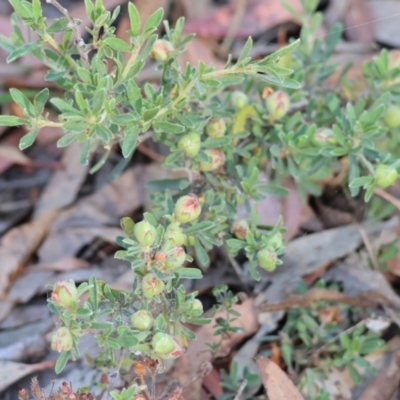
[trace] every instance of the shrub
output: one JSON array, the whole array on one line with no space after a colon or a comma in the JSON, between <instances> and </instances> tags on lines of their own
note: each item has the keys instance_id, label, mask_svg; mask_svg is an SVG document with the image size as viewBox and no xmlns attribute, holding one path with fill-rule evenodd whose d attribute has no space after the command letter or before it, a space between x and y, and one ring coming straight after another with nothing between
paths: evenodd
<instances>
[{"instance_id":1,"label":"shrub","mask_svg":"<svg viewBox=\"0 0 400 400\"><path fill-rule=\"evenodd\" d=\"M26 43L18 28L10 39L1 36L0 45L10 52L8 62L30 53L50 68L45 79L63 89L63 96L50 98L49 89L41 90L32 101L16 88L9 93L23 111L23 117L0 116L0 124L8 126L25 125L29 131L20 141L21 150L31 146L43 126L60 127L64 132L57 146L67 146L75 141L82 145L81 162L88 163L90 152L101 150L104 156L90 171L98 171L112 150L119 147L124 158L129 160L142 139L149 137L165 145L170 151L163 164L166 169L186 171L187 179L152 181L152 188L159 190L151 198L153 208L137 224L125 217L122 224L126 236L116 240L123 249L116 252L116 257L130 262L135 279L131 293L119 291L93 277L77 288L70 282L58 282L48 305L60 321L54 348L62 350L56 366L57 373L63 369L68 359L77 356L79 336L93 332L109 366L116 365L117 354L143 354L153 359L174 358L180 355L195 336L184 324L208 324L210 319L202 317L202 308L194 293L188 294L179 282L182 278L201 279L201 270L190 266L194 254L201 267L210 265L208 251L215 246L225 246L232 256L243 252L249 260L249 272L254 279L260 279L258 266L270 271L280 264L279 255L284 253L282 220L274 226L260 226L253 205L269 194L285 195L288 191L282 184L285 178L292 177L303 199L309 194L320 195L320 181L337 173L350 194L356 197L363 189L365 201L370 199L376 186L387 187L395 182L400 161L389 137L399 131L395 103L399 95L400 67L385 49L373 60L364 64L363 74L368 86L360 94L342 72L337 88L326 83L338 68L329 61L340 38L340 26L333 27L325 42L315 38L323 16L315 11L317 1L303 0L305 11L302 20L301 39L260 60L251 59L252 39L248 39L239 58L234 63L230 56L223 70L217 70L201 62L196 67L188 64L182 71L176 59L192 36L181 37L185 19L180 18L173 29L164 21L165 35L160 39L155 32L164 17L160 8L143 23L133 3L128 4L130 22L129 43L117 38L113 24L121 9L110 12L105 9L101 0L85 0L86 10L92 24L89 43L85 43L79 33L79 21L75 20L54 0L47 0L65 14L48 26L39 1L10 0L15 10L12 20L16 28L21 21L38 35L36 40ZM137 84L137 76L147 63L152 63L162 72L161 85ZM51 121L43 110L49 104L58 110L58 122ZM260 169L268 171L269 183L260 180ZM238 210L247 209L248 219L238 218ZM81 301L85 291L89 294L88 301ZM339 176L338 166L347 172ZM55 34L61 34L61 39L56 41ZM136 393L133 388L126 396Z\"/></svg>"}]
</instances>

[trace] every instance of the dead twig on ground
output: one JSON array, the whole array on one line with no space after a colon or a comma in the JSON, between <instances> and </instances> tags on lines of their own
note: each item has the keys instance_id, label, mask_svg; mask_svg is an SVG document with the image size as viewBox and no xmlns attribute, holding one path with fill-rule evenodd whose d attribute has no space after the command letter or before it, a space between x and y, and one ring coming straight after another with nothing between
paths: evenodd
<instances>
[{"instance_id":1,"label":"dead twig on ground","mask_svg":"<svg viewBox=\"0 0 400 400\"><path fill-rule=\"evenodd\" d=\"M350 296L332 289L312 289L303 295L293 295L285 300L278 303L261 305L259 310L263 312L284 310L294 308L299 308L310 307L317 301L329 301L339 303L343 303L359 307L376 308L382 305L386 305L390 304L389 299L374 291L367 291L357 296Z\"/></svg>"}]
</instances>

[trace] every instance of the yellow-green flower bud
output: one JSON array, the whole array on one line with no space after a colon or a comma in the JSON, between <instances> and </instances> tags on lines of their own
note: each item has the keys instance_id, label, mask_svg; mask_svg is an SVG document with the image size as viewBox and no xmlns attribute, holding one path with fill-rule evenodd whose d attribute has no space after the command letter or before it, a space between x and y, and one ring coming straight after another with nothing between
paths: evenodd
<instances>
[{"instance_id":1,"label":"yellow-green flower bud","mask_svg":"<svg viewBox=\"0 0 400 400\"><path fill-rule=\"evenodd\" d=\"M224 165L226 160L224 153L221 150L217 149L207 149L203 152L208 156L210 160L206 162L202 161L200 161L200 170L204 172L208 172L213 171L218 169Z\"/></svg>"},{"instance_id":2,"label":"yellow-green flower bud","mask_svg":"<svg viewBox=\"0 0 400 400\"><path fill-rule=\"evenodd\" d=\"M62 328L57 329L52 338L51 347L54 350L59 351L57 352L67 351L71 350L73 346L73 340L72 335L68 328L64 327L60 327Z\"/></svg>"},{"instance_id":3,"label":"yellow-green flower bud","mask_svg":"<svg viewBox=\"0 0 400 400\"><path fill-rule=\"evenodd\" d=\"M290 100L288 94L280 90L279 90L267 97L266 103L269 116L271 122L276 121L282 119L286 115L290 108Z\"/></svg>"},{"instance_id":4,"label":"yellow-green flower bud","mask_svg":"<svg viewBox=\"0 0 400 400\"><path fill-rule=\"evenodd\" d=\"M77 305L78 297L77 289L73 280L69 280L67 281L62 281L55 283L53 291L51 297L53 303L57 306L71 310L75 309Z\"/></svg>"},{"instance_id":5,"label":"yellow-green flower bud","mask_svg":"<svg viewBox=\"0 0 400 400\"><path fill-rule=\"evenodd\" d=\"M134 233L137 241L143 246L150 246L155 242L156 238L156 228L152 225L146 220L144 220L134 225Z\"/></svg>"},{"instance_id":6,"label":"yellow-green flower bud","mask_svg":"<svg viewBox=\"0 0 400 400\"><path fill-rule=\"evenodd\" d=\"M315 146L319 147L323 147L329 145L336 145L337 141L332 130L328 128L319 128L314 134L312 138L312 142Z\"/></svg>"},{"instance_id":7,"label":"yellow-green flower bud","mask_svg":"<svg viewBox=\"0 0 400 400\"><path fill-rule=\"evenodd\" d=\"M187 308L190 313L194 312L195 315L198 316L202 314L203 312L203 305L201 301L197 299L193 299L195 300L189 301L187 303Z\"/></svg>"},{"instance_id":8,"label":"yellow-green flower bud","mask_svg":"<svg viewBox=\"0 0 400 400\"><path fill-rule=\"evenodd\" d=\"M175 343L172 336L168 334L161 332L157 332L154 336L152 340L152 345L154 352L161 356L169 354L174 348L175 347Z\"/></svg>"},{"instance_id":9,"label":"yellow-green flower bud","mask_svg":"<svg viewBox=\"0 0 400 400\"><path fill-rule=\"evenodd\" d=\"M386 125L390 128L395 128L399 126L400 126L400 106L399 106L392 104L390 105L389 105L384 115L384 121Z\"/></svg>"},{"instance_id":10,"label":"yellow-green flower bud","mask_svg":"<svg viewBox=\"0 0 400 400\"><path fill-rule=\"evenodd\" d=\"M158 295L163 292L165 286L163 281L158 278L154 273L147 273L142 279L142 287L143 295L147 298L152 298Z\"/></svg>"},{"instance_id":11,"label":"yellow-green flower bud","mask_svg":"<svg viewBox=\"0 0 400 400\"><path fill-rule=\"evenodd\" d=\"M177 268L182 266L185 261L186 255L185 251L184 250L181 246L176 246L169 250L168 253L169 258L167 260L164 266L168 269L172 269Z\"/></svg>"},{"instance_id":12,"label":"yellow-green flower bud","mask_svg":"<svg viewBox=\"0 0 400 400\"><path fill-rule=\"evenodd\" d=\"M226 124L224 120L219 118L214 118L207 124L206 128L206 132L209 137L212 138L220 137L224 135L226 131Z\"/></svg>"},{"instance_id":13,"label":"yellow-green flower bud","mask_svg":"<svg viewBox=\"0 0 400 400\"><path fill-rule=\"evenodd\" d=\"M166 40L160 39L155 42L152 50L150 54L152 58L153 58L158 61L163 62L168 60L171 55L174 51L174 49L172 43Z\"/></svg>"},{"instance_id":14,"label":"yellow-green flower bud","mask_svg":"<svg viewBox=\"0 0 400 400\"><path fill-rule=\"evenodd\" d=\"M232 226L232 232L238 239L245 240L246 238L247 233L251 230L250 229L248 222L245 220L237 220L239 221L235 221Z\"/></svg>"},{"instance_id":15,"label":"yellow-green flower bud","mask_svg":"<svg viewBox=\"0 0 400 400\"><path fill-rule=\"evenodd\" d=\"M173 245L180 246L184 244L186 239L186 235L183 232L179 225L175 223L171 223L167 228L163 237L165 242L169 242Z\"/></svg>"},{"instance_id":16,"label":"yellow-green flower bud","mask_svg":"<svg viewBox=\"0 0 400 400\"><path fill-rule=\"evenodd\" d=\"M157 354L163 359L175 359L179 357L183 354L183 349L181 344L178 340L177 338L173 337L174 346L173 346L172 350L164 354L158 353Z\"/></svg>"},{"instance_id":17,"label":"yellow-green flower bud","mask_svg":"<svg viewBox=\"0 0 400 400\"><path fill-rule=\"evenodd\" d=\"M398 178L398 174L396 168L387 165L381 164L380 164L376 167L375 176L376 184L382 188L385 188L394 184Z\"/></svg>"},{"instance_id":18,"label":"yellow-green flower bud","mask_svg":"<svg viewBox=\"0 0 400 400\"><path fill-rule=\"evenodd\" d=\"M144 310L140 310L136 312L131 316L131 322L133 327L138 330L141 331L148 331L153 327L153 323L154 323L152 315L149 311Z\"/></svg>"},{"instance_id":19,"label":"yellow-green flower bud","mask_svg":"<svg viewBox=\"0 0 400 400\"><path fill-rule=\"evenodd\" d=\"M198 153L200 149L201 145L201 140L200 135L199 135L195 133L189 133L180 138L180 139L178 143L178 148L184 151L184 152L187 156L191 158L196 156Z\"/></svg>"},{"instance_id":20,"label":"yellow-green flower bud","mask_svg":"<svg viewBox=\"0 0 400 400\"><path fill-rule=\"evenodd\" d=\"M177 222L182 223L187 223L196 220L199 216L201 212L201 206L198 197L194 194L189 194L178 199L175 206L175 218Z\"/></svg>"},{"instance_id":21,"label":"yellow-green flower bud","mask_svg":"<svg viewBox=\"0 0 400 400\"><path fill-rule=\"evenodd\" d=\"M278 259L276 254L275 251L271 250L268 248L264 248L260 250L259 250L257 254L257 259L260 266L261 267L267 271L274 271L276 267L277 261Z\"/></svg>"},{"instance_id":22,"label":"yellow-green flower bud","mask_svg":"<svg viewBox=\"0 0 400 400\"><path fill-rule=\"evenodd\" d=\"M233 106L236 110L239 110L248 105L249 101L248 97L247 96L244 92L236 90L231 95L231 102Z\"/></svg>"}]
</instances>

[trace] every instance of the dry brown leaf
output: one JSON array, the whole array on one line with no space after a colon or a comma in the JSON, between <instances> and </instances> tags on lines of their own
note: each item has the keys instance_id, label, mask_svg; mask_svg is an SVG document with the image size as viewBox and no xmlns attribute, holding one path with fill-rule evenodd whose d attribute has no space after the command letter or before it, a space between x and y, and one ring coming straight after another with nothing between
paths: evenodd
<instances>
[{"instance_id":1,"label":"dry brown leaf","mask_svg":"<svg viewBox=\"0 0 400 400\"><path fill-rule=\"evenodd\" d=\"M248 0L247 5L246 12L239 29L238 28L237 37L242 38L259 35L266 30L283 23L293 21L291 14L284 8L279 0ZM194 21L190 21L185 27L186 32L195 33L200 36L215 39L223 39L227 34L236 9L236 1L220 8L208 17ZM299 0L293 0L289 3L295 10L301 13L302 9L301 4Z\"/></svg>"},{"instance_id":2,"label":"dry brown leaf","mask_svg":"<svg viewBox=\"0 0 400 400\"><path fill-rule=\"evenodd\" d=\"M44 214L40 217L28 223L19 226L11 230L3 237L0 249L0 264L2 268L0 276L0 298L4 298L6 291L10 284L13 278L24 265L36 250L44 238L47 234L49 229L57 214L56 210Z\"/></svg>"},{"instance_id":3,"label":"dry brown leaf","mask_svg":"<svg viewBox=\"0 0 400 400\"><path fill-rule=\"evenodd\" d=\"M38 264L28 267L27 270L31 269L35 271L46 270L61 272L65 272L88 267L91 265L87 261L74 257L67 256L49 264Z\"/></svg>"},{"instance_id":4,"label":"dry brown leaf","mask_svg":"<svg viewBox=\"0 0 400 400\"><path fill-rule=\"evenodd\" d=\"M172 371L168 374L171 378L179 380L182 385L188 384L184 389L183 397L187 400L198 400L200 397L202 383L199 374L202 364L210 361L211 356L205 343L215 343L220 340L220 336L213 336L214 329L212 328L217 317L226 317L225 312L219 312L214 317L212 323L201 327L196 332L197 340L190 343L189 347L186 353L178 359ZM249 299L239 305L236 305L232 308L241 314L236 321L232 323L233 326L242 328L243 332L235 333L224 339L218 353L221 356L227 355L234 346L245 338L255 333L259 327L256 312L253 307L254 299Z\"/></svg>"},{"instance_id":5,"label":"dry brown leaf","mask_svg":"<svg viewBox=\"0 0 400 400\"><path fill-rule=\"evenodd\" d=\"M145 169L139 166L125 172L114 181L106 185L95 193L80 200L73 206L61 212L59 216L54 222L49 235L39 250L39 258L41 263L52 263L64 257L76 255L76 251L96 237L102 237L108 242L113 234L119 234L120 230L112 227L119 225L120 218L131 214L144 203L146 193L144 186L146 179Z\"/></svg>"},{"instance_id":6,"label":"dry brown leaf","mask_svg":"<svg viewBox=\"0 0 400 400\"><path fill-rule=\"evenodd\" d=\"M86 177L88 170L88 165L82 165L80 161L80 145L77 143L73 143L65 149L65 151L61 161L65 168L54 172L47 185L36 204L34 216L37 217L50 210L55 210L63 208L73 203L80 188Z\"/></svg>"},{"instance_id":7,"label":"dry brown leaf","mask_svg":"<svg viewBox=\"0 0 400 400\"><path fill-rule=\"evenodd\" d=\"M373 41L375 34L375 28L374 23L375 17L368 0L351 0L349 7L344 15L345 31L346 37L353 41L365 43L370 43Z\"/></svg>"},{"instance_id":8,"label":"dry brown leaf","mask_svg":"<svg viewBox=\"0 0 400 400\"><path fill-rule=\"evenodd\" d=\"M399 391L400 371L400 338L397 336L390 340L388 344L392 351L393 352L390 357L390 363L384 370L380 369L379 375L367 386L358 400L396 400Z\"/></svg>"},{"instance_id":9,"label":"dry brown leaf","mask_svg":"<svg viewBox=\"0 0 400 400\"><path fill-rule=\"evenodd\" d=\"M287 230L284 236L286 240L290 240L297 234L302 223L305 222L304 216L308 217L311 214L306 212L306 209L310 207L301 201L294 184L293 181L288 179L284 182L283 186L289 190L289 193L284 197L272 195L267 195L264 200L257 203L257 208L259 215L259 223L265 225L275 225L281 215L283 218L284 224ZM268 182L268 178L265 173L261 173L260 178L264 182Z\"/></svg>"},{"instance_id":10,"label":"dry brown leaf","mask_svg":"<svg viewBox=\"0 0 400 400\"><path fill-rule=\"evenodd\" d=\"M362 238L359 232L360 225L369 237L378 237L384 232L395 230L398 225L398 219L396 217L388 221L376 223L372 222L368 222L358 225L351 225L334 229L327 230L310 235L303 236L288 243L286 247L286 253L283 257L284 264L271 273L263 274L264 279L272 283L264 292L259 294L256 299L256 304L269 303L276 303L286 298L290 295L297 289L300 279L305 275L313 273L319 269L325 268L335 261L353 252L362 242ZM259 313L259 321L264 324L268 324L271 330L275 329L280 318L282 318L282 311L276 312ZM383 294L393 303L397 304L394 296L389 296L386 290ZM380 292L378 285L362 290L374 290ZM345 291L350 295L358 295L359 293L352 293Z\"/></svg>"},{"instance_id":11,"label":"dry brown leaf","mask_svg":"<svg viewBox=\"0 0 400 400\"><path fill-rule=\"evenodd\" d=\"M374 23L375 23L375 40L394 47L400 47L399 22L400 6L400 2L396 0L369 0L368 3L372 10Z\"/></svg>"},{"instance_id":12,"label":"dry brown leaf","mask_svg":"<svg viewBox=\"0 0 400 400\"><path fill-rule=\"evenodd\" d=\"M288 377L277 364L267 358L261 358L257 360L260 376L267 393L270 400L304 400L302 396L291 380Z\"/></svg>"},{"instance_id":13,"label":"dry brown leaf","mask_svg":"<svg viewBox=\"0 0 400 400\"><path fill-rule=\"evenodd\" d=\"M29 364L18 363L10 361L0 361L0 392L8 387L15 382L27 375L30 374L47 369L54 368L56 361L46 361L35 364Z\"/></svg>"},{"instance_id":14,"label":"dry brown leaf","mask_svg":"<svg viewBox=\"0 0 400 400\"><path fill-rule=\"evenodd\" d=\"M196 66L198 65L200 60L207 65L213 65L217 69L222 69L225 64L221 61L214 55L209 43L207 43L199 38L196 37L186 44L186 51L178 56L178 60L181 70L184 71L186 67L187 63Z\"/></svg>"},{"instance_id":15,"label":"dry brown leaf","mask_svg":"<svg viewBox=\"0 0 400 400\"><path fill-rule=\"evenodd\" d=\"M123 235L122 229L105 226L84 226L82 227L70 227L50 234L45 241L39 252L42 263L48 264L53 263L62 258L75 257L82 248L91 243L97 238L101 239L108 243L115 243L115 237Z\"/></svg>"}]
</instances>

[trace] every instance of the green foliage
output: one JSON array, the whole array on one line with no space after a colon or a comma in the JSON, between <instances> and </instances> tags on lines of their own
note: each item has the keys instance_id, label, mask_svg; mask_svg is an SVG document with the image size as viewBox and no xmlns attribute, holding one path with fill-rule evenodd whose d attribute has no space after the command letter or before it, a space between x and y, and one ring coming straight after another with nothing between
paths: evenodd
<instances>
[{"instance_id":1,"label":"green foliage","mask_svg":"<svg viewBox=\"0 0 400 400\"><path fill-rule=\"evenodd\" d=\"M316 377L325 378L332 368L347 369L355 385L362 383L362 378L360 370L370 374L376 372L364 357L374 351L383 351L386 343L380 338L379 334L368 330L365 326L365 310L343 304L335 306L331 303L326 301L317 301L312 307L289 310L286 322L281 331L281 348L282 356L290 371L294 371L300 368L305 369L306 372L300 383L300 388L304 388L310 399L316 400L325 397L313 397ZM315 288L324 288L338 290L336 285L327 286L325 282L321 280L315 284ZM324 319L324 311L332 311L332 318ZM308 288L304 284L299 290L302 294Z\"/></svg>"},{"instance_id":2,"label":"green foliage","mask_svg":"<svg viewBox=\"0 0 400 400\"><path fill-rule=\"evenodd\" d=\"M329 62L341 35L339 25L333 27L325 42L316 38L323 14L315 12L318 0L302 0L304 14L293 16L302 23L301 39L260 60L251 60L252 38L248 40L235 63L231 56L222 70L201 63L181 69L176 59L192 36L182 37L184 19L180 17L173 28L165 21L165 35L161 38L155 33L164 16L161 8L143 22L133 2L127 4L130 21L129 40L125 42L115 36L113 23L121 10L107 11L101 0L85 0L86 11L91 23L89 44L83 41L78 28L80 21L72 18L55 0L48 0L65 15L48 25L39 1L10 0L15 12L11 19L15 31L10 39L0 35L0 45L10 53L7 61L12 62L27 54L33 55L49 68L46 80L61 87L63 94L55 98L46 88L33 97L16 89L10 89L11 98L22 108L24 117L0 116L0 126L26 125L28 132L21 140L20 149L31 147L43 126L61 127L65 134L57 143L61 148L75 141L81 144L81 162L88 163L90 152L104 152L104 157L91 169L92 173L101 167L112 148L118 145L124 158L116 169L122 171L142 139L150 137L170 149L163 166L167 169L185 171L188 177L150 182L152 208L137 225L127 217L121 221L126 236L116 239L121 248L115 256L130 263L135 277L132 292L117 291L94 277L77 289L78 298L88 291L88 299L67 307L53 295L48 304L72 337L72 347L61 353L56 369L59 373L78 352L78 337L91 332L103 350L96 361L98 366L121 367L122 358L137 355L158 359L178 357L195 336L184 324L207 324L211 319L203 317L195 293L187 294L179 279L201 279L201 269L187 267L195 259L205 269L210 264L209 251L216 246L225 246L230 255L245 254L249 261L249 273L255 279L260 279L259 266L270 272L280 264L279 256L284 253L284 222L280 220L275 226L260 226L252 205L270 194L285 196L284 180L291 176L301 196L320 193L319 181L339 175L353 197L363 192L365 200L370 200L376 187L386 188L397 180L400 163L398 141L399 125L395 105L400 95L400 62L396 54L383 50L379 56L364 65L363 74L367 86L362 89L346 77L347 67L342 71L335 86L328 83L338 67ZM293 359L292 343L294 336L305 346L331 339L339 327L321 327L314 314L303 309L289 312L281 349L287 365L307 366L308 359ZM378 339L359 331L360 338L344 335L329 353L332 365L362 363L362 357ZM237 331L230 325L237 316L231 306L238 300L223 287L215 289L215 296L226 311L226 318L219 318L214 327L218 335ZM160 85L141 84L139 74L146 64L155 65L162 73ZM131 323L132 314L145 310L154 322L148 331L138 330ZM37 40L26 43L19 27L20 21L37 34ZM115 400L130 398L137 392L133 386L120 393L111 393ZM55 107L58 111L58 122L50 121L44 107ZM248 212L247 220L239 219L239 210ZM261 180L260 171L267 171L268 183ZM217 345L210 345L211 353L216 355ZM284 6L293 14L293 9L287 1Z\"/></svg>"}]
</instances>

